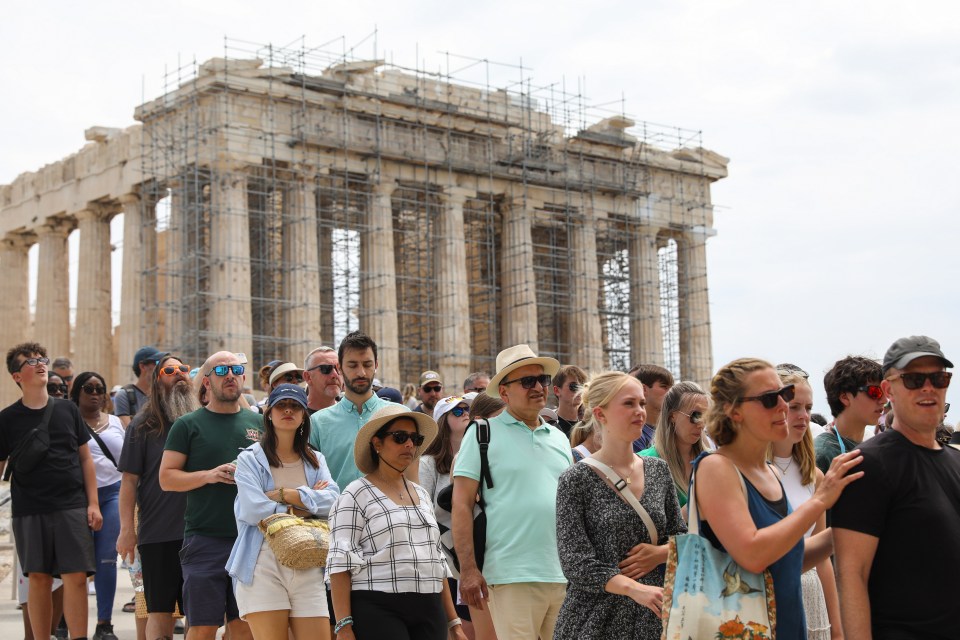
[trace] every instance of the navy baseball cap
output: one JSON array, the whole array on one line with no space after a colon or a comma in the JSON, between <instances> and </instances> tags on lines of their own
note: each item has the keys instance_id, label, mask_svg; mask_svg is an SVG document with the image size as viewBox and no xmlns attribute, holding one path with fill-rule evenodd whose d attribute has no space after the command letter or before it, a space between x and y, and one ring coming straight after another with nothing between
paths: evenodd
<instances>
[{"instance_id":1,"label":"navy baseball cap","mask_svg":"<svg viewBox=\"0 0 960 640\"><path fill-rule=\"evenodd\" d=\"M280 384L270 394L268 400L268 407L272 407L278 402L282 400L293 400L299 403L305 409L307 409L307 397L305 391L297 385L291 384Z\"/></svg>"}]
</instances>

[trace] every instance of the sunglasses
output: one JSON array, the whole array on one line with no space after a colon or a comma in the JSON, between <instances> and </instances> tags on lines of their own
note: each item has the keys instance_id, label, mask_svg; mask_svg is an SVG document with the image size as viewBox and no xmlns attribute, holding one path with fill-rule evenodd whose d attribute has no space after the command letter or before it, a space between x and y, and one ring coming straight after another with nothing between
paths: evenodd
<instances>
[{"instance_id":1,"label":"sunglasses","mask_svg":"<svg viewBox=\"0 0 960 640\"><path fill-rule=\"evenodd\" d=\"M882 388L878 385L865 385L857 388L857 392L865 392L871 400L879 400L883 399L884 395Z\"/></svg>"},{"instance_id":2,"label":"sunglasses","mask_svg":"<svg viewBox=\"0 0 960 640\"><path fill-rule=\"evenodd\" d=\"M404 444L410 439L416 447L422 445L425 439L425 436L415 432L399 431L385 432L383 437L390 436L395 443L400 445Z\"/></svg>"},{"instance_id":3,"label":"sunglasses","mask_svg":"<svg viewBox=\"0 0 960 640\"><path fill-rule=\"evenodd\" d=\"M293 412L299 410L303 410L302 405L296 401L290 400L282 400L275 403L272 408L276 409L280 411L288 411Z\"/></svg>"},{"instance_id":4,"label":"sunglasses","mask_svg":"<svg viewBox=\"0 0 960 640\"><path fill-rule=\"evenodd\" d=\"M571 382L568 386L569 391L573 393L577 393L582 389L584 385L580 383L576 382Z\"/></svg>"},{"instance_id":5,"label":"sunglasses","mask_svg":"<svg viewBox=\"0 0 960 640\"><path fill-rule=\"evenodd\" d=\"M474 392L478 393L478 394L482 393L486 391L486 387L472 387L474 388L464 389L465 393Z\"/></svg>"},{"instance_id":6,"label":"sunglasses","mask_svg":"<svg viewBox=\"0 0 960 640\"><path fill-rule=\"evenodd\" d=\"M85 384L81 386L82 391L90 395L100 395L106 393L106 389L104 386L93 384Z\"/></svg>"},{"instance_id":7,"label":"sunglasses","mask_svg":"<svg viewBox=\"0 0 960 640\"><path fill-rule=\"evenodd\" d=\"M429 393L438 393L442 391L442 385L430 385L422 387L422 391Z\"/></svg>"},{"instance_id":8,"label":"sunglasses","mask_svg":"<svg viewBox=\"0 0 960 640\"><path fill-rule=\"evenodd\" d=\"M227 376L228 372L232 372L234 376L238 377L243 375L245 371L244 365L238 364L234 365L218 365L205 375L209 378L213 373L220 377Z\"/></svg>"},{"instance_id":9,"label":"sunglasses","mask_svg":"<svg viewBox=\"0 0 960 640\"><path fill-rule=\"evenodd\" d=\"M756 396L742 397L740 402L751 401L759 401L765 409L772 409L777 406L779 397L788 403L795 398L795 385L791 384L785 386L778 390L767 392Z\"/></svg>"},{"instance_id":10,"label":"sunglasses","mask_svg":"<svg viewBox=\"0 0 960 640\"><path fill-rule=\"evenodd\" d=\"M508 385L516 382L520 382L522 388L529 390L534 388L538 383L545 389L550 386L552 379L551 375L545 374L538 375L524 376L520 378L512 380L504 380L499 384Z\"/></svg>"},{"instance_id":11,"label":"sunglasses","mask_svg":"<svg viewBox=\"0 0 960 640\"><path fill-rule=\"evenodd\" d=\"M68 391L68 384L48 383L47 388L48 394L54 395L59 394L65 396Z\"/></svg>"},{"instance_id":12,"label":"sunglasses","mask_svg":"<svg viewBox=\"0 0 960 640\"><path fill-rule=\"evenodd\" d=\"M22 370L23 366L28 365L32 367L35 367L39 365L49 365L50 359L46 357L32 357L24 360L20 365L18 371Z\"/></svg>"},{"instance_id":13,"label":"sunglasses","mask_svg":"<svg viewBox=\"0 0 960 640\"><path fill-rule=\"evenodd\" d=\"M323 375L328 375L336 370L336 365L330 364L319 364L305 370L310 371L318 370Z\"/></svg>"},{"instance_id":14,"label":"sunglasses","mask_svg":"<svg viewBox=\"0 0 960 640\"><path fill-rule=\"evenodd\" d=\"M189 374L190 368L188 365L180 364L182 365L176 366L171 365L162 367L159 371L161 375L165 375L170 376L174 375L179 372L185 374Z\"/></svg>"},{"instance_id":15,"label":"sunglasses","mask_svg":"<svg viewBox=\"0 0 960 640\"><path fill-rule=\"evenodd\" d=\"M283 375L278 381L289 383L297 383L302 382L303 378L300 374L291 372Z\"/></svg>"},{"instance_id":16,"label":"sunglasses","mask_svg":"<svg viewBox=\"0 0 960 640\"><path fill-rule=\"evenodd\" d=\"M450 412L454 417L461 417L468 413L468 409L463 407L458 406L453 408Z\"/></svg>"},{"instance_id":17,"label":"sunglasses","mask_svg":"<svg viewBox=\"0 0 960 640\"><path fill-rule=\"evenodd\" d=\"M898 374L906 389L913 390L923 388L928 378L935 389L944 389L948 387L952 376L952 372L941 371L928 373L913 372Z\"/></svg>"},{"instance_id":18,"label":"sunglasses","mask_svg":"<svg viewBox=\"0 0 960 640\"><path fill-rule=\"evenodd\" d=\"M694 411L689 414L681 411L677 412L688 417L690 422L695 425L701 423L703 419L703 413L700 411Z\"/></svg>"}]
</instances>

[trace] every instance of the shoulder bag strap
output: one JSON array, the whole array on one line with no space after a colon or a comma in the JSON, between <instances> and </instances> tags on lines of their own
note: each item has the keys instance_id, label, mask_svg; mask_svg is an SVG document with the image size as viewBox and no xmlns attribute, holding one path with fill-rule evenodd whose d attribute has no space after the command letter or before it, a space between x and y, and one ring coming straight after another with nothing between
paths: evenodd
<instances>
[{"instance_id":1,"label":"shoulder bag strap","mask_svg":"<svg viewBox=\"0 0 960 640\"><path fill-rule=\"evenodd\" d=\"M85 423L90 434L96 441L102 452L113 464L117 469L118 467L117 462L109 449L96 431L94 431L85 421ZM109 417L108 419L108 425L109 423Z\"/></svg>"},{"instance_id":2,"label":"shoulder bag strap","mask_svg":"<svg viewBox=\"0 0 960 640\"><path fill-rule=\"evenodd\" d=\"M596 469L605 475L613 486L634 509L638 514L646 527L651 541L653 545L658 545L658 534L654 523L648 513L633 493L632 491L627 490L628 485L613 469L594 458L584 458L581 462Z\"/></svg>"},{"instance_id":3,"label":"shoulder bag strap","mask_svg":"<svg viewBox=\"0 0 960 640\"><path fill-rule=\"evenodd\" d=\"M13 469L13 461L21 449L26 437L30 435L28 431L21 439L18 443L16 449L9 454L2 478L3 481L8 481L12 475ZM40 422L36 428L39 431L47 433L50 420L53 412L55 401L53 397L48 397L48 401Z\"/></svg>"},{"instance_id":4,"label":"shoulder bag strap","mask_svg":"<svg viewBox=\"0 0 960 640\"><path fill-rule=\"evenodd\" d=\"M695 485L696 468L691 475L690 486L688 496L688 532L692 534L700 535L700 519L697 504ZM746 500L749 502L749 497L743 475L738 468L734 465L737 471L742 491Z\"/></svg>"},{"instance_id":5,"label":"shoulder bag strap","mask_svg":"<svg viewBox=\"0 0 960 640\"><path fill-rule=\"evenodd\" d=\"M49 397L47 405L41 421L36 429L47 432L49 424L53 412L55 401L52 397Z\"/></svg>"}]
</instances>

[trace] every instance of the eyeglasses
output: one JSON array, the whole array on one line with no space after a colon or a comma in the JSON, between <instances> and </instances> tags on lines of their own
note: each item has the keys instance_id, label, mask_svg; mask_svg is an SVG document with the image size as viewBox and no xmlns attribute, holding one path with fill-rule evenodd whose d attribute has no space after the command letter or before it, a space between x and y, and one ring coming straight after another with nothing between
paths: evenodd
<instances>
[{"instance_id":1,"label":"eyeglasses","mask_svg":"<svg viewBox=\"0 0 960 640\"><path fill-rule=\"evenodd\" d=\"M47 388L48 394L55 395L60 395L65 396L68 391L68 384L48 383Z\"/></svg>"},{"instance_id":2,"label":"eyeglasses","mask_svg":"<svg viewBox=\"0 0 960 640\"><path fill-rule=\"evenodd\" d=\"M878 385L867 385L856 388L858 392L865 392L871 400L879 400L883 399L884 395L882 388Z\"/></svg>"},{"instance_id":3,"label":"eyeglasses","mask_svg":"<svg viewBox=\"0 0 960 640\"><path fill-rule=\"evenodd\" d=\"M305 370L310 371L318 370L323 375L328 375L336 370L336 365L330 364L319 364Z\"/></svg>"},{"instance_id":4,"label":"eyeglasses","mask_svg":"<svg viewBox=\"0 0 960 640\"><path fill-rule=\"evenodd\" d=\"M50 359L46 357L32 357L30 358L26 358L20 365L18 371L22 369L24 365L28 365L32 367L35 367L39 365L49 365Z\"/></svg>"},{"instance_id":5,"label":"eyeglasses","mask_svg":"<svg viewBox=\"0 0 960 640\"><path fill-rule=\"evenodd\" d=\"M226 376L231 371L235 377L243 376L245 369L244 365L236 364L234 365L220 365L216 366L209 372L205 376L210 377L213 373L220 377Z\"/></svg>"},{"instance_id":6,"label":"eyeglasses","mask_svg":"<svg viewBox=\"0 0 960 640\"><path fill-rule=\"evenodd\" d=\"M678 412L688 417L690 422L695 425L701 423L703 419L703 413L700 411L694 411L689 414L678 410Z\"/></svg>"},{"instance_id":7,"label":"eyeglasses","mask_svg":"<svg viewBox=\"0 0 960 640\"><path fill-rule=\"evenodd\" d=\"M809 374L804 370L796 365L787 363L777 365L776 369L776 373L780 376L793 375L797 375L805 379L809 379Z\"/></svg>"},{"instance_id":8,"label":"eyeglasses","mask_svg":"<svg viewBox=\"0 0 960 640\"><path fill-rule=\"evenodd\" d=\"M779 397L789 403L795 397L795 385L791 384L785 386L778 390L767 392L756 396L742 397L740 402L753 401L759 401L765 409L772 409L777 406Z\"/></svg>"},{"instance_id":9,"label":"eyeglasses","mask_svg":"<svg viewBox=\"0 0 960 640\"><path fill-rule=\"evenodd\" d=\"M939 389L944 389L948 387L952 376L952 372L942 371L927 373L913 372L898 374L907 390L914 390L922 388L929 379L934 388Z\"/></svg>"},{"instance_id":10,"label":"eyeglasses","mask_svg":"<svg viewBox=\"0 0 960 640\"><path fill-rule=\"evenodd\" d=\"M418 433L403 431L395 431L393 432L387 432L382 435L386 436L390 436L396 444L400 445L404 444L410 439L416 447L422 445L425 439L424 435Z\"/></svg>"},{"instance_id":11,"label":"eyeglasses","mask_svg":"<svg viewBox=\"0 0 960 640\"><path fill-rule=\"evenodd\" d=\"M185 374L189 374L190 366L182 364L177 366L169 365L171 366L165 366L160 369L160 374L170 376L174 375L179 372Z\"/></svg>"},{"instance_id":12,"label":"eyeglasses","mask_svg":"<svg viewBox=\"0 0 960 640\"><path fill-rule=\"evenodd\" d=\"M468 413L468 408L458 406L453 408L450 412L454 417L462 417L463 415Z\"/></svg>"},{"instance_id":13,"label":"eyeglasses","mask_svg":"<svg viewBox=\"0 0 960 640\"><path fill-rule=\"evenodd\" d=\"M302 382L303 379L301 375L297 373L290 372L290 373L285 374L275 382L297 383Z\"/></svg>"},{"instance_id":14,"label":"eyeglasses","mask_svg":"<svg viewBox=\"0 0 960 640\"><path fill-rule=\"evenodd\" d=\"M81 386L82 391L90 395L100 395L106 393L106 388L103 386L89 383Z\"/></svg>"},{"instance_id":15,"label":"eyeglasses","mask_svg":"<svg viewBox=\"0 0 960 640\"><path fill-rule=\"evenodd\" d=\"M422 390L427 393L438 393L442 391L442 385L429 385L422 387Z\"/></svg>"},{"instance_id":16,"label":"eyeglasses","mask_svg":"<svg viewBox=\"0 0 960 640\"><path fill-rule=\"evenodd\" d=\"M520 378L512 380L504 380L499 384L508 385L516 382L520 382L522 388L529 390L534 388L538 383L545 388L550 386L552 379L551 375L545 374L539 375L524 376Z\"/></svg>"}]
</instances>

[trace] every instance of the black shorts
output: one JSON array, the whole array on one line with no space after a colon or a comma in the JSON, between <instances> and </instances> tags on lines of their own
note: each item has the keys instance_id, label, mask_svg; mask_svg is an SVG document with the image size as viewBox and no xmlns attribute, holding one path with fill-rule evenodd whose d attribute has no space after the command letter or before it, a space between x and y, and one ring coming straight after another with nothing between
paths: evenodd
<instances>
[{"instance_id":1,"label":"black shorts","mask_svg":"<svg viewBox=\"0 0 960 640\"><path fill-rule=\"evenodd\" d=\"M89 576L94 574L96 566L92 533L87 525L87 508L76 508L57 512L12 517L12 524L17 552L21 564L23 575L27 576L31 573L49 574L59 578L62 574L83 573Z\"/></svg>"},{"instance_id":2,"label":"black shorts","mask_svg":"<svg viewBox=\"0 0 960 640\"><path fill-rule=\"evenodd\" d=\"M148 613L174 613L177 604L183 612L183 600L182 596L183 580L179 554L183 540L172 541L137 545L141 562L144 590L144 595Z\"/></svg>"}]
</instances>

